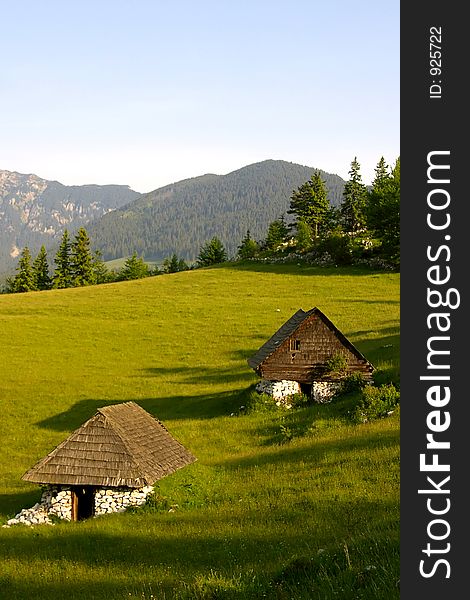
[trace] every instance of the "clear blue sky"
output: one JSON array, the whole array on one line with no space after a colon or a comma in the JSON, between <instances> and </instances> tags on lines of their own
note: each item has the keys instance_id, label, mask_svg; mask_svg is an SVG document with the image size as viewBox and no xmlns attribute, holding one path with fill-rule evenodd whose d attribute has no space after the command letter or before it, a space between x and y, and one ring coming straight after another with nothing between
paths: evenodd
<instances>
[{"instance_id":1,"label":"clear blue sky","mask_svg":"<svg viewBox=\"0 0 470 600\"><path fill-rule=\"evenodd\" d=\"M378 0L227 0L0 0L0 169L31 173L67 184L120 183L143 193L182 179L208 173L224 174L263 159L280 159L322 169L347 179L352 159L358 158L364 183L370 183L381 155L392 165L399 155L399 1Z\"/></svg>"}]
</instances>

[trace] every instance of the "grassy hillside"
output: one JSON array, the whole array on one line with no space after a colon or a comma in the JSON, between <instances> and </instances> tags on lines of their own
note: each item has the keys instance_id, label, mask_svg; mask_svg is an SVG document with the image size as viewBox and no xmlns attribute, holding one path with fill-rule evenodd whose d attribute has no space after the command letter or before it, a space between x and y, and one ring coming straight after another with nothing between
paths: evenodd
<instances>
[{"instance_id":1,"label":"grassy hillside","mask_svg":"<svg viewBox=\"0 0 470 600\"><path fill-rule=\"evenodd\" d=\"M245 361L297 309L318 306L380 371L384 379L398 379L399 344L399 274L289 266L236 266L185 272L123 283L85 288L0 296L1 425L0 470L0 522L40 499L40 487L20 481L21 475L104 405L133 399L161 421L199 460L160 482L152 505L129 513L52 526L0 528L0 597L11 599L237 598L308 599L399 599L399 420L397 415L369 424L353 425L346 416L354 397L323 406L271 411L241 411L257 378Z\"/></svg>"}]
</instances>

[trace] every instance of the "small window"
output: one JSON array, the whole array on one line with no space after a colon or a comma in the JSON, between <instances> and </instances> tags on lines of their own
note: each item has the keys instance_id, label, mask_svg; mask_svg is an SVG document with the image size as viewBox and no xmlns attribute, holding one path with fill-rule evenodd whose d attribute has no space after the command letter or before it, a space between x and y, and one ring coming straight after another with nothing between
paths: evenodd
<instances>
[{"instance_id":1,"label":"small window","mask_svg":"<svg viewBox=\"0 0 470 600\"><path fill-rule=\"evenodd\" d=\"M296 339L291 339L290 342L290 350L291 352L295 352L300 350L301 346L300 340Z\"/></svg>"}]
</instances>

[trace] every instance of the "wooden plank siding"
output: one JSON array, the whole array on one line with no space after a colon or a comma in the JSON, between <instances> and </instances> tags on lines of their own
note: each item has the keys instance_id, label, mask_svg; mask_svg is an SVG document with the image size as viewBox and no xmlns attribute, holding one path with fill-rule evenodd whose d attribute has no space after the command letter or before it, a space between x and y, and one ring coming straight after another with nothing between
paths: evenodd
<instances>
[{"instance_id":1,"label":"wooden plank siding","mask_svg":"<svg viewBox=\"0 0 470 600\"><path fill-rule=\"evenodd\" d=\"M338 381L342 377L329 373L326 366L327 361L337 354L342 354L347 360L347 373L354 373L359 372L367 379L371 379L373 367L367 360L331 322L319 309L315 308L307 312L299 311L286 323L292 323L295 316L296 325L295 329L283 326L286 334L282 340L282 326L269 342L257 352L258 361L251 359L250 363L261 377L268 380L277 381L284 379L305 383L311 383L315 381ZM303 312L303 320L299 318L299 312ZM275 340L275 346L272 341Z\"/></svg>"}]
</instances>

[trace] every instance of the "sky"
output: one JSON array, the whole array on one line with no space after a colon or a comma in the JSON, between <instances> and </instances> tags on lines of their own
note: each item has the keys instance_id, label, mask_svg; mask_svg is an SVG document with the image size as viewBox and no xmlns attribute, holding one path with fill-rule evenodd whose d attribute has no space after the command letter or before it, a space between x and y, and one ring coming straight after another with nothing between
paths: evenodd
<instances>
[{"instance_id":1,"label":"sky","mask_svg":"<svg viewBox=\"0 0 470 600\"><path fill-rule=\"evenodd\" d=\"M95 184L124 184L143 194L176 181L208 173L225 174L257 161L279 159L334 173L347 180L352 160L359 160L363 183L370 184L380 157L392 166L399 156L399 4L397 0L240 0L234 1L214 0L0 0L0 169L33 174L68 185Z\"/></svg>"}]
</instances>

